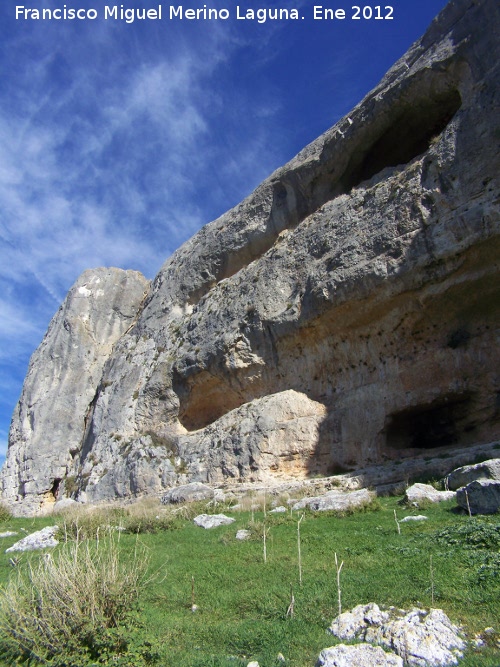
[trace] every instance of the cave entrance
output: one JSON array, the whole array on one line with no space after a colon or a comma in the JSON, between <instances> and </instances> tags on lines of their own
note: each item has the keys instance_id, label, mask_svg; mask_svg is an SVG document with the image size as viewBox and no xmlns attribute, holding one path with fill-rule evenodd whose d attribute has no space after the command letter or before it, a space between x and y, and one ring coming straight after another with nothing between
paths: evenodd
<instances>
[{"instance_id":1,"label":"cave entrance","mask_svg":"<svg viewBox=\"0 0 500 667\"><path fill-rule=\"evenodd\" d=\"M387 448L394 450L417 449L431 449L456 445L460 443L464 434L473 430L474 426L471 415L472 399L471 395L461 395L459 396L446 396L430 404L412 407L391 415L388 420L385 430Z\"/></svg>"},{"instance_id":2,"label":"cave entrance","mask_svg":"<svg viewBox=\"0 0 500 667\"><path fill-rule=\"evenodd\" d=\"M63 481L59 478L55 478L52 486L50 492L55 500L57 501L59 494L61 481Z\"/></svg>"},{"instance_id":3,"label":"cave entrance","mask_svg":"<svg viewBox=\"0 0 500 667\"><path fill-rule=\"evenodd\" d=\"M178 373L174 371L172 387L179 398L179 421L190 432L206 427L230 411L239 407L247 401L238 392L233 389L222 379L203 370L196 377L195 383L181 377Z\"/></svg>"},{"instance_id":4,"label":"cave entrance","mask_svg":"<svg viewBox=\"0 0 500 667\"><path fill-rule=\"evenodd\" d=\"M408 163L413 159L421 155L429 148L431 141L443 131L461 106L461 98L458 91L452 89L434 97L430 96L415 100L410 104L402 107L390 126L370 147L364 154L354 156L342 178L344 192L347 192L386 168Z\"/></svg>"}]
</instances>

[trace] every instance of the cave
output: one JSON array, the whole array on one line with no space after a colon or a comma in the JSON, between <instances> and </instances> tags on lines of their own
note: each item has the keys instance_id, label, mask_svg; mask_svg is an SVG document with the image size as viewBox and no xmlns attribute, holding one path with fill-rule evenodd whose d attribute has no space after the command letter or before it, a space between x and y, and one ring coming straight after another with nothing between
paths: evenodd
<instances>
[{"instance_id":1,"label":"cave","mask_svg":"<svg viewBox=\"0 0 500 667\"><path fill-rule=\"evenodd\" d=\"M179 421L190 432L206 427L230 411L239 407L246 401L241 395L229 386L227 382L216 376L204 371L197 374L194 381L182 377L180 373L174 370L172 386L179 399Z\"/></svg>"},{"instance_id":2,"label":"cave","mask_svg":"<svg viewBox=\"0 0 500 667\"><path fill-rule=\"evenodd\" d=\"M452 446L462 443L464 434L471 432L474 428L474 424L472 416L472 395L467 394L455 396L446 396L426 405L421 405L405 409L389 416L385 430L386 445L389 449L396 450L416 449L421 450Z\"/></svg>"},{"instance_id":3,"label":"cave","mask_svg":"<svg viewBox=\"0 0 500 667\"><path fill-rule=\"evenodd\" d=\"M52 486L50 492L55 500L57 500L59 495L60 485L62 480L59 478L55 478Z\"/></svg>"},{"instance_id":4,"label":"cave","mask_svg":"<svg viewBox=\"0 0 500 667\"><path fill-rule=\"evenodd\" d=\"M369 179L386 168L408 163L415 158L426 152L434 138L438 136L447 126L461 105L461 97L457 90L452 89L435 97L427 97L415 100L410 104L402 108L389 127L370 147L362 156L353 156L349 165L341 180L344 192L348 192L362 182Z\"/></svg>"}]
</instances>

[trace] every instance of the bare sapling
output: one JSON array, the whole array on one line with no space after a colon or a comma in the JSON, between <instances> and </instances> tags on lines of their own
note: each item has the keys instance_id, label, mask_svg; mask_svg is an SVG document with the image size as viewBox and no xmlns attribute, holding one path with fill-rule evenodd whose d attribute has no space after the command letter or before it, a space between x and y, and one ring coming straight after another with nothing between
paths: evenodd
<instances>
[{"instance_id":1,"label":"bare sapling","mask_svg":"<svg viewBox=\"0 0 500 667\"><path fill-rule=\"evenodd\" d=\"M264 523L263 534L263 557L264 563L267 563L267 548L266 543L267 535L269 531L269 529L267 529L265 524Z\"/></svg>"},{"instance_id":2,"label":"bare sapling","mask_svg":"<svg viewBox=\"0 0 500 667\"><path fill-rule=\"evenodd\" d=\"M197 611L198 607L195 603L195 581L194 576L192 576L191 581L191 610L193 613Z\"/></svg>"},{"instance_id":3,"label":"bare sapling","mask_svg":"<svg viewBox=\"0 0 500 667\"><path fill-rule=\"evenodd\" d=\"M464 489L466 500L468 511L469 517L472 517L472 515L469 500L468 493L466 489Z\"/></svg>"},{"instance_id":4,"label":"bare sapling","mask_svg":"<svg viewBox=\"0 0 500 667\"><path fill-rule=\"evenodd\" d=\"M289 615L292 619L294 615L294 608L295 600L293 591L293 587L291 584L290 589L290 603L286 614L287 618Z\"/></svg>"},{"instance_id":5,"label":"bare sapling","mask_svg":"<svg viewBox=\"0 0 500 667\"><path fill-rule=\"evenodd\" d=\"M335 558L336 574L337 580L338 602L338 615L340 616L342 612L341 598L340 575L344 562L342 561L339 567L337 553L335 551Z\"/></svg>"},{"instance_id":6,"label":"bare sapling","mask_svg":"<svg viewBox=\"0 0 500 667\"><path fill-rule=\"evenodd\" d=\"M397 516L395 508L394 510L394 518L396 523L397 529L399 535L401 534L400 521L399 523Z\"/></svg>"},{"instance_id":7,"label":"bare sapling","mask_svg":"<svg viewBox=\"0 0 500 667\"><path fill-rule=\"evenodd\" d=\"M297 536L298 558L299 580L299 584L302 585L302 572L301 549L300 526L301 521L305 518L303 513L302 515L298 521L297 526Z\"/></svg>"}]
</instances>

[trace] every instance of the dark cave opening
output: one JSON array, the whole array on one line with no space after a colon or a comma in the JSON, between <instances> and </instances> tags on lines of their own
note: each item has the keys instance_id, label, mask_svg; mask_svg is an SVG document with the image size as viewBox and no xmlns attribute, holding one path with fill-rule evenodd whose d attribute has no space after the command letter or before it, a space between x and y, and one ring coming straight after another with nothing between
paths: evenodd
<instances>
[{"instance_id":1,"label":"dark cave opening","mask_svg":"<svg viewBox=\"0 0 500 667\"><path fill-rule=\"evenodd\" d=\"M446 396L430 404L417 406L403 410L390 416L385 430L386 442L387 447L394 450L415 449L431 449L455 445L461 442L463 434L472 431L474 426L471 416L471 409L472 398L470 394L455 396Z\"/></svg>"},{"instance_id":2,"label":"dark cave opening","mask_svg":"<svg viewBox=\"0 0 500 667\"><path fill-rule=\"evenodd\" d=\"M52 486L50 492L56 501L58 499L61 481L63 481L59 478L55 478Z\"/></svg>"},{"instance_id":3,"label":"dark cave opening","mask_svg":"<svg viewBox=\"0 0 500 667\"><path fill-rule=\"evenodd\" d=\"M388 129L377 139L363 155L355 154L341 179L344 191L348 192L362 182L369 179L387 167L394 167L401 164L405 164L425 152L429 147L433 139L443 131L461 106L461 97L457 90L452 89L436 97L425 97L403 107Z\"/></svg>"}]
</instances>

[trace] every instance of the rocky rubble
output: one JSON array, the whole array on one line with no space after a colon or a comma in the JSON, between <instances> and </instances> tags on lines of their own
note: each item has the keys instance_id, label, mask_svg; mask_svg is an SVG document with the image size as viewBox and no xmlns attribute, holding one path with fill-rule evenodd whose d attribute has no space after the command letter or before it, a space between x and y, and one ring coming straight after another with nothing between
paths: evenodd
<instances>
[{"instance_id":1,"label":"rocky rubble","mask_svg":"<svg viewBox=\"0 0 500 667\"><path fill-rule=\"evenodd\" d=\"M499 9L496 0L452 0L425 33L351 112L272 175L236 207L203 228L167 260L151 284L137 273L108 269L89 270L74 284L32 360L12 422L7 458L0 477L3 498L18 514L51 511L56 500L66 496L85 503L166 492L174 487L195 482L211 485L256 483L266 485L410 461L492 442L498 437L498 344L499 158L496 131L499 97ZM392 469L390 481L406 481L403 465Z\"/></svg>"},{"instance_id":2,"label":"rocky rubble","mask_svg":"<svg viewBox=\"0 0 500 667\"><path fill-rule=\"evenodd\" d=\"M401 658L394 654L386 653L381 647L374 647L368 644L360 644L348 646L342 644L325 649L321 652L315 667L403 667L403 662Z\"/></svg>"},{"instance_id":3,"label":"rocky rubble","mask_svg":"<svg viewBox=\"0 0 500 667\"><path fill-rule=\"evenodd\" d=\"M352 640L357 639L372 644L376 644L394 652L403 659L405 663L411 667L447 667L458 663L466 644L460 633L460 629L452 623L443 611L439 609L424 610L415 608L409 612L393 608L383 611L373 602L366 605L359 605L351 611L343 613L334 620L329 630L335 636L343 640Z\"/></svg>"},{"instance_id":4,"label":"rocky rubble","mask_svg":"<svg viewBox=\"0 0 500 667\"><path fill-rule=\"evenodd\" d=\"M51 548L57 546L59 543L55 536L59 528L56 524L55 526L48 526L25 537L6 550L6 553L32 551L47 548Z\"/></svg>"}]
</instances>

